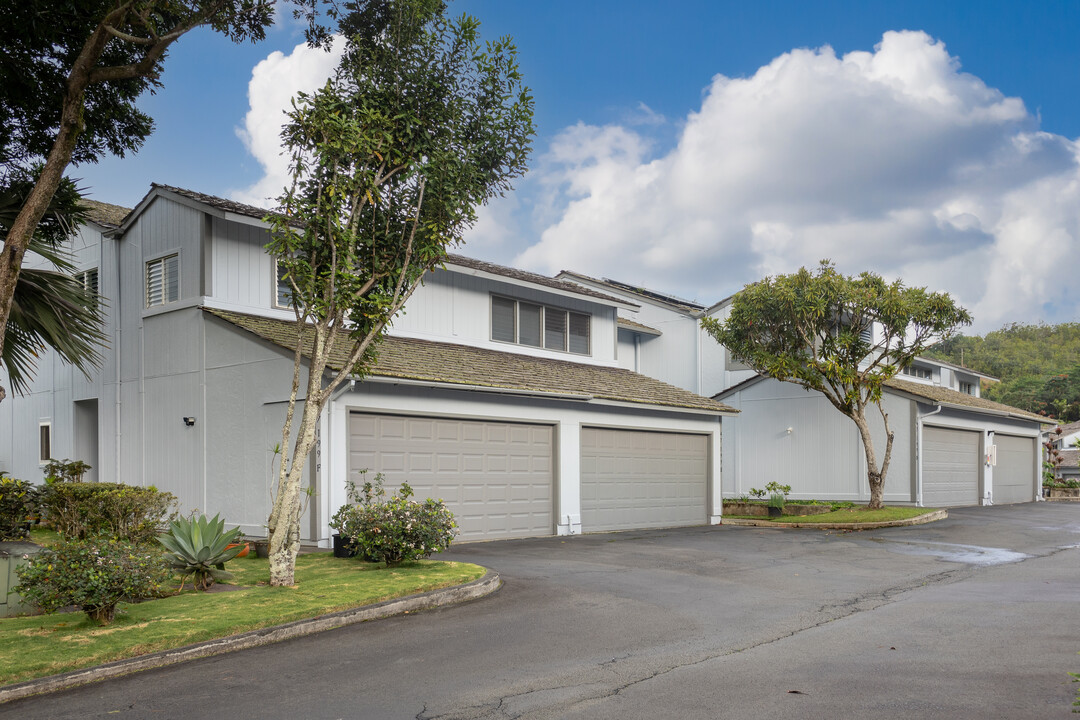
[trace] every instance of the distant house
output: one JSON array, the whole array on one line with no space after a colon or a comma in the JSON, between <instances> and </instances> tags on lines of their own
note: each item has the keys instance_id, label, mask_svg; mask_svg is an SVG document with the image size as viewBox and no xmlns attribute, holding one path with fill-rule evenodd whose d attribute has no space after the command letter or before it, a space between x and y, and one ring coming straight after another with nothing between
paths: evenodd
<instances>
[{"instance_id":1,"label":"distant house","mask_svg":"<svg viewBox=\"0 0 1080 720\"><path fill-rule=\"evenodd\" d=\"M303 520L302 537L326 546L331 515L346 501L345 484L362 470L384 473L390 490L406 480L420 496L443 497L458 518L462 539L487 539L714 523L721 517L721 421L737 413L723 403L621 366L619 312L638 312L636 302L571 283L455 255L427 277L395 322L368 377L343 385L323 412L305 483L315 492ZM0 402L0 469L26 479L40 479L42 463L50 458L81 458L95 467L89 479L155 486L176 493L185 509L217 513L249 534L263 534L274 481L274 445L279 443L291 378L295 327L275 261L264 249L269 238L264 210L176 187L156 185L129 214L97 215L73 240L80 272L94 274L105 299L109 345L102 369L87 380L50 354L44 356L29 395Z\"/></svg>"}]
</instances>

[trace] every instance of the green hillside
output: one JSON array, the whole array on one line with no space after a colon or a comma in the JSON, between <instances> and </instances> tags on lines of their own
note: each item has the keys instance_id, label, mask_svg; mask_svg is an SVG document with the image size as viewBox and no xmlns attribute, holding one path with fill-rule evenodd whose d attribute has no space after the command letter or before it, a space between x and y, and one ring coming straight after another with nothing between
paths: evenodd
<instances>
[{"instance_id":1,"label":"green hillside","mask_svg":"<svg viewBox=\"0 0 1080 720\"><path fill-rule=\"evenodd\" d=\"M1002 382L984 386L983 395L990 399L1033 412L1043 413L1062 422L1069 422L1080 419L1080 323L1026 325L1014 323L980 337L959 335L935 346L926 354L999 378Z\"/></svg>"}]
</instances>

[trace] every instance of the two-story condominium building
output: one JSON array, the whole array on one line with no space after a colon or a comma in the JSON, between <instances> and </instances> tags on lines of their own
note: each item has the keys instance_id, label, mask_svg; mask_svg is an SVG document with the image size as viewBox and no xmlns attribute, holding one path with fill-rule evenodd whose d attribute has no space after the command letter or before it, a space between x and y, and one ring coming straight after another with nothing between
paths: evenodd
<instances>
[{"instance_id":1,"label":"two-story condominium building","mask_svg":"<svg viewBox=\"0 0 1080 720\"><path fill-rule=\"evenodd\" d=\"M331 515L346 501L345 484L365 470L384 473L388 490L407 480L419 496L443 497L457 517L462 539L503 538L719 522L721 501L721 419L735 413L728 405L626 368L619 341L619 312L638 312L640 305L612 293L453 255L429 275L394 323L369 374L343 386L324 409L306 479L313 492L303 523L303 538L327 544ZM94 466L91 479L154 486L177 494L183 508L215 513L252 535L263 532L274 484L276 456L291 382L295 325L272 257L264 250L269 238L264 210L169 186L156 185L126 217L88 223L75 240L80 272L95 273L107 308L108 349L102 369L86 379L50 354L44 356L30 393L0 402L0 470L36 481L47 458L81 458Z\"/></svg>"},{"instance_id":2,"label":"two-story condominium building","mask_svg":"<svg viewBox=\"0 0 1080 720\"><path fill-rule=\"evenodd\" d=\"M619 309L620 362L637 371L721 401L741 411L737 419L726 426L723 436L723 497L740 497L773 481L792 486L792 499L870 500L863 444L852 421L838 412L821 394L756 374L700 329L703 316L723 320L730 311L731 296L708 307L619 281L594 278L565 270L558 277L639 305L638 309ZM1039 434L1042 417L981 398L980 382L994 379L965 367L921 357L887 385L884 403L895 438L885 489L885 502L933 507L1033 501L1039 497ZM875 409L869 413L879 458L885 447L884 424Z\"/></svg>"}]
</instances>

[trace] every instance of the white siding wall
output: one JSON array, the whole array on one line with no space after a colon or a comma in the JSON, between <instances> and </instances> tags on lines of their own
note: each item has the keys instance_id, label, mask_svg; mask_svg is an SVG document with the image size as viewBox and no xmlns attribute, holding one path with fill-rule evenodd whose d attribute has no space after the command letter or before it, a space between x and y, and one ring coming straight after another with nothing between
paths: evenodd
<instances>
[{"instance_id":1,"label":"white siding wall","mask_svg":"<svg viewBox=\"0 0 1080 720\"><path fill-rule=\"evenodd\" d=\"M741 414L724 428L724 494L729 497L740 496L773 480L792 486L791 498L798 499L824 499L869 501L864 450L854 423L831 406L819 392L807 392L797 385L766 379L722 400L740 410ZM911 454L912 417L910 401L886 395L885 406L895 438L892 458L885 485L885 502L914 502ZM875 410L868 414L872 429L879 463L885 448L884 428L880 416Z\"/></svg>"}]
</instances>

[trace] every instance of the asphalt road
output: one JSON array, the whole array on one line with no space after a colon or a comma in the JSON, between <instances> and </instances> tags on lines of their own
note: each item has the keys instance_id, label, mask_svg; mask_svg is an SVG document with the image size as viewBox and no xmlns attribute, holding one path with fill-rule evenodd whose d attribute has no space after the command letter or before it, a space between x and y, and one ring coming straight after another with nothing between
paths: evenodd
<instances>
[{"instance_id":1,"label":"asphalt road","mask_svg":"<svg viewBox=\"0 0 1080 720\"><path fill-rule=\"evenodd\" d=\"M379 621L0 706L0 716L21 718L414 718L425 719L607 718L1076 718L1070 711L1079 687L1066 673L1080 669L1080 504L1043 504L950 510L950 519L930 525L860 533L723 527L634 532L461 545L447 557L491 566L506 582L497 594L467 605Z\"/></svg>"}]
</instances>

